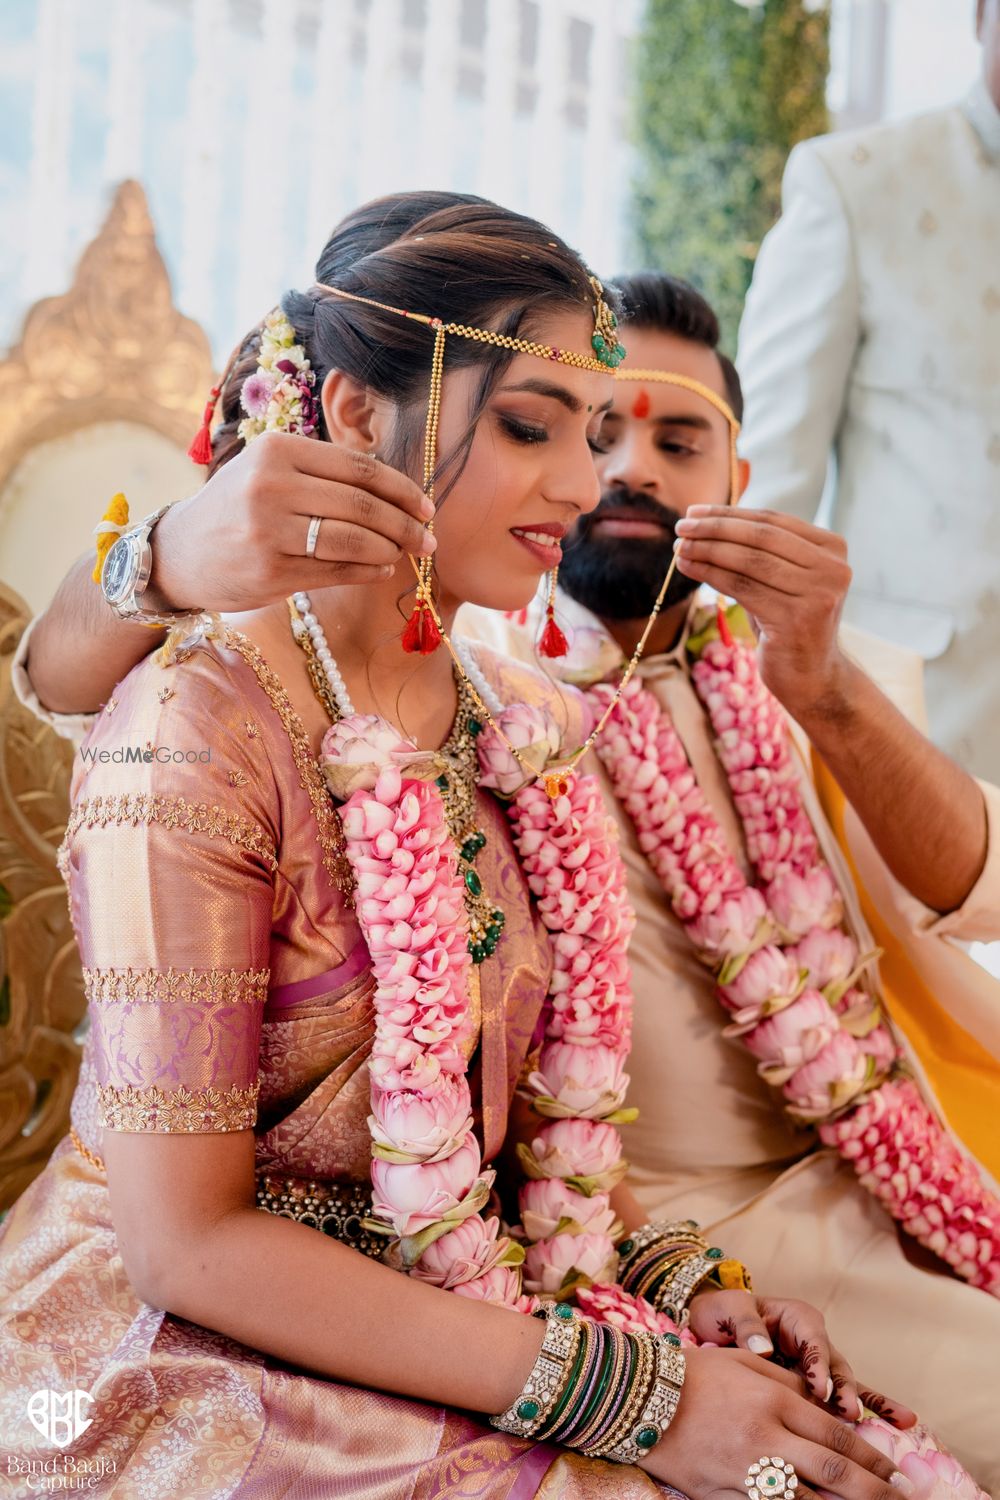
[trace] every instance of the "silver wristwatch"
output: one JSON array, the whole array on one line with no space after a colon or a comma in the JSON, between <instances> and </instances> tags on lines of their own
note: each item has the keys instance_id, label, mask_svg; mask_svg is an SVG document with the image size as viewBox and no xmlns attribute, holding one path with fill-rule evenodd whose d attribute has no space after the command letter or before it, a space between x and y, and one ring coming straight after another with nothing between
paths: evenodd
<instances>
[{"instance_id":1,"label":"silver wristwatch","mask_svg":"<svg viewBox=\"0 0 1000 1500\"><path fill-rule=\"evenodd\" d=\"M165 512L170 508L169 504L163 506L119 537L108 551L101 571L101 588L105 599L121 619L137 623L171 625L190 618L200 612L188 610L171 612L155 611L144 607L141 601L152 571L152 552L149 538L154 527Z\"/></svg>"}]
</instances>

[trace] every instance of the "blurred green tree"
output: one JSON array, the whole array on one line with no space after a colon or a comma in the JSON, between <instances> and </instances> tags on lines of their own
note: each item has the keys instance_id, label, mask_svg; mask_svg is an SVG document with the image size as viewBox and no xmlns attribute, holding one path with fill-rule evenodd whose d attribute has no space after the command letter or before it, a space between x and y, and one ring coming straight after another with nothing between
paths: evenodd
<instances>
[{"instance_id":1,"label":"blurred green tree","mask_svg":"<svg viewBox=\"0 0 1000 1500\"><path fill-rule=\"evenodd\" d=\"M633 264L681 275L701 289L718 311L727 348L733 349L744 299L760 242L780 212L781 175L791 146L829 128L825 97L829 60L829 5L808 0L761 0L749 6L740 0L647 0L645 19L635 43L635 131L639 159L633 198Z\"/></svg>"}]
</instances>

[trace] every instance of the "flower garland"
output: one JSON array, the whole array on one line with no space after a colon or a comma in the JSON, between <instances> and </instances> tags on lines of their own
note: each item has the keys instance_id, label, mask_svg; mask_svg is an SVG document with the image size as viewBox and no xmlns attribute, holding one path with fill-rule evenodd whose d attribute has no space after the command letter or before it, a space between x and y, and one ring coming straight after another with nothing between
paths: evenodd
<instances>
[{"instance_id":1,"label":"flower garland","mask_svg":"<svg viewBox=\"0 0 1000 1500\"><path fill-rule=\"evenodd\" d=\"M783 710L761 681L753 646L733 636L742 611L719 609L717 619L689 640L693 684L711 720L719 757L745 830L747 853L759 884L750 886L730 853L669 719L637 678L630 683L597 748L617 796L635 824L641 849L664 885L675 913L718 982L718 997L731 1016L725 1034L742 1038L766 1080L782 1089L791 1116L818 1125L821 1138L852 1163L861 1181L907 1231L973 1284L1000 1296L1000 1203L956 1146L904 1070L877 997L861 986L860 977L875 955L861 955L843 924L843 903L802 801ZM600 707L610 700L607 684L589 689Z\"/></svg>"},{"instance_id":2,"label":"flower garland","mask_svg":"<svg viewBox=\"0 0 1000 1500\"><path fill-rule=\"evenodd\" d=\"M529 1179L521 1194L522 1228L517 1238L503 1234L497 1217L484 1217L495 1173L484 1169L473 1126L466 1053L470 1041L468 920L434 765L381 719L354 714L341 718L324 736L320 764L339 806L347 854L356 879L356 911L370 952L375 980L375 1038L370 1062L373 1210L381 1230L397 1239L402 1267L419 1278L461 1294L531 1312L538 1294L564 1297L615 1274L617 1224L608 1195L627 1170L616 1125L632 1115L623 1109L631 1004L626 949L632 921L614 835L594 778L576 777L554 802L535 782L529 786L497 734L485 729L477 738L482 784L508 796L514 841L553 946L553 972L538 1063L526 1084L545 1123L521 1154ZM519 704L497 713L502 730L517 743L556 749L548 716ZM619 1319L631 1313L639 1327L656 1314L621 1294L614 1301Z\"/></svg>"}]
</instances>

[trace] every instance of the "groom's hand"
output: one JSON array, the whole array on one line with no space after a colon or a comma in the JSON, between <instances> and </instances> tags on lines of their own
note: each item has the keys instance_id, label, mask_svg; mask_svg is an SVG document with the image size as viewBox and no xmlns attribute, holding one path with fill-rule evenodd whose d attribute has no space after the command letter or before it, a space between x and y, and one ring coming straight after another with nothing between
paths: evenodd
<instances>
[{"instance_id":1,"label":"groom's hand","mask_svg":"<svg viewBox=\"0 0 1000 1500\"><path fill-rule=\"evenodd\" d=\"M847 665L836 641L841 615L851 578L845 542L840 536L788 515L769 511L743 511L721 506L692 506L677 525L679 571L738 601L751 617L759 636L760 666L764 682L794 717L814 709L827 697L835 695Z\"/></svg>"},{"instance_id":2,"label":"groom's hand","mask_svg":"<svg viewBox=\"0 0 1000 1500\"><path fill-rule=\"evenodd\" d=\"M266 606L297 591L370 581L390 574L405 553L431 552L436 544L423 525L434 510L417 484L371 455L288 433L264 433L212 476L197 493L171 507L158 524L152 543L154 595L174 609L207 609L228 613ZM314 557L305 556L310 517L322 518Z\"/></svg>"}]
</instances>

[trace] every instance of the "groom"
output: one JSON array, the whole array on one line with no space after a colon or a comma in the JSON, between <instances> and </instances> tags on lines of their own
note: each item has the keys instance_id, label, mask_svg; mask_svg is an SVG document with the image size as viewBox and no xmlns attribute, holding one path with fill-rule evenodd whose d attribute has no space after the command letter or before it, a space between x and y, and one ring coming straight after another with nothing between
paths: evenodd
<instances>
[{"instance_id":1,"label":"groom","mask_svg":"<svg viewBox=\"0 0 1000 1500\"><path fill-rule=\"evenodd\" d=\"M557 615L572 643L559 672L577 683L618 670L637 643L676 547L679 565L638 672L677 735L730 854L747 874L746 842L703 704L692 682L688 635L713 620L696 591L705 583L742 605L757 627L759 674L786 713L803 752L802 797L856 933L862 925L858 893L805 767L820 756L844 795L852 860L904 953L932 975L938 1000L975 1035L995 1028L996 986L946 939L1000 938L1000 794L980 786L926 740L889 699L922 703L916 659L838 626L850 576L843 540L794 517L730 509L730 432L725 415L689 388L638 378L620 384L601 436L602 501L565 543ZM638 922L630 954L635 1000L630 1099L641 1114L624 1132L631 1184L652 1218L691 1213L754 1268L758 1284L783 1286L824 1310L833 1336L870 1378L919 1409L984 1484L1000 1494L995 1400L1000 1384L1000 1304L957 1279L900 1232L846 1164L783 1113L780 1092L764 1083L750 1054L721 1034L726 1020L710 972L702 965L614 790L617 766L590 756L618 822ZM628 368L675 374L708 387L740 417L742 402L737 371L718 349L718 325L712 310L691 287L663 275L626 277ZM534 661L539 619L509 622L477 612L465 629L525 659ZM891 684L888 695L854 662L857 655ZM737 488L745 488L750 472L741 461Z\"/></svg>"}]
</instances>

